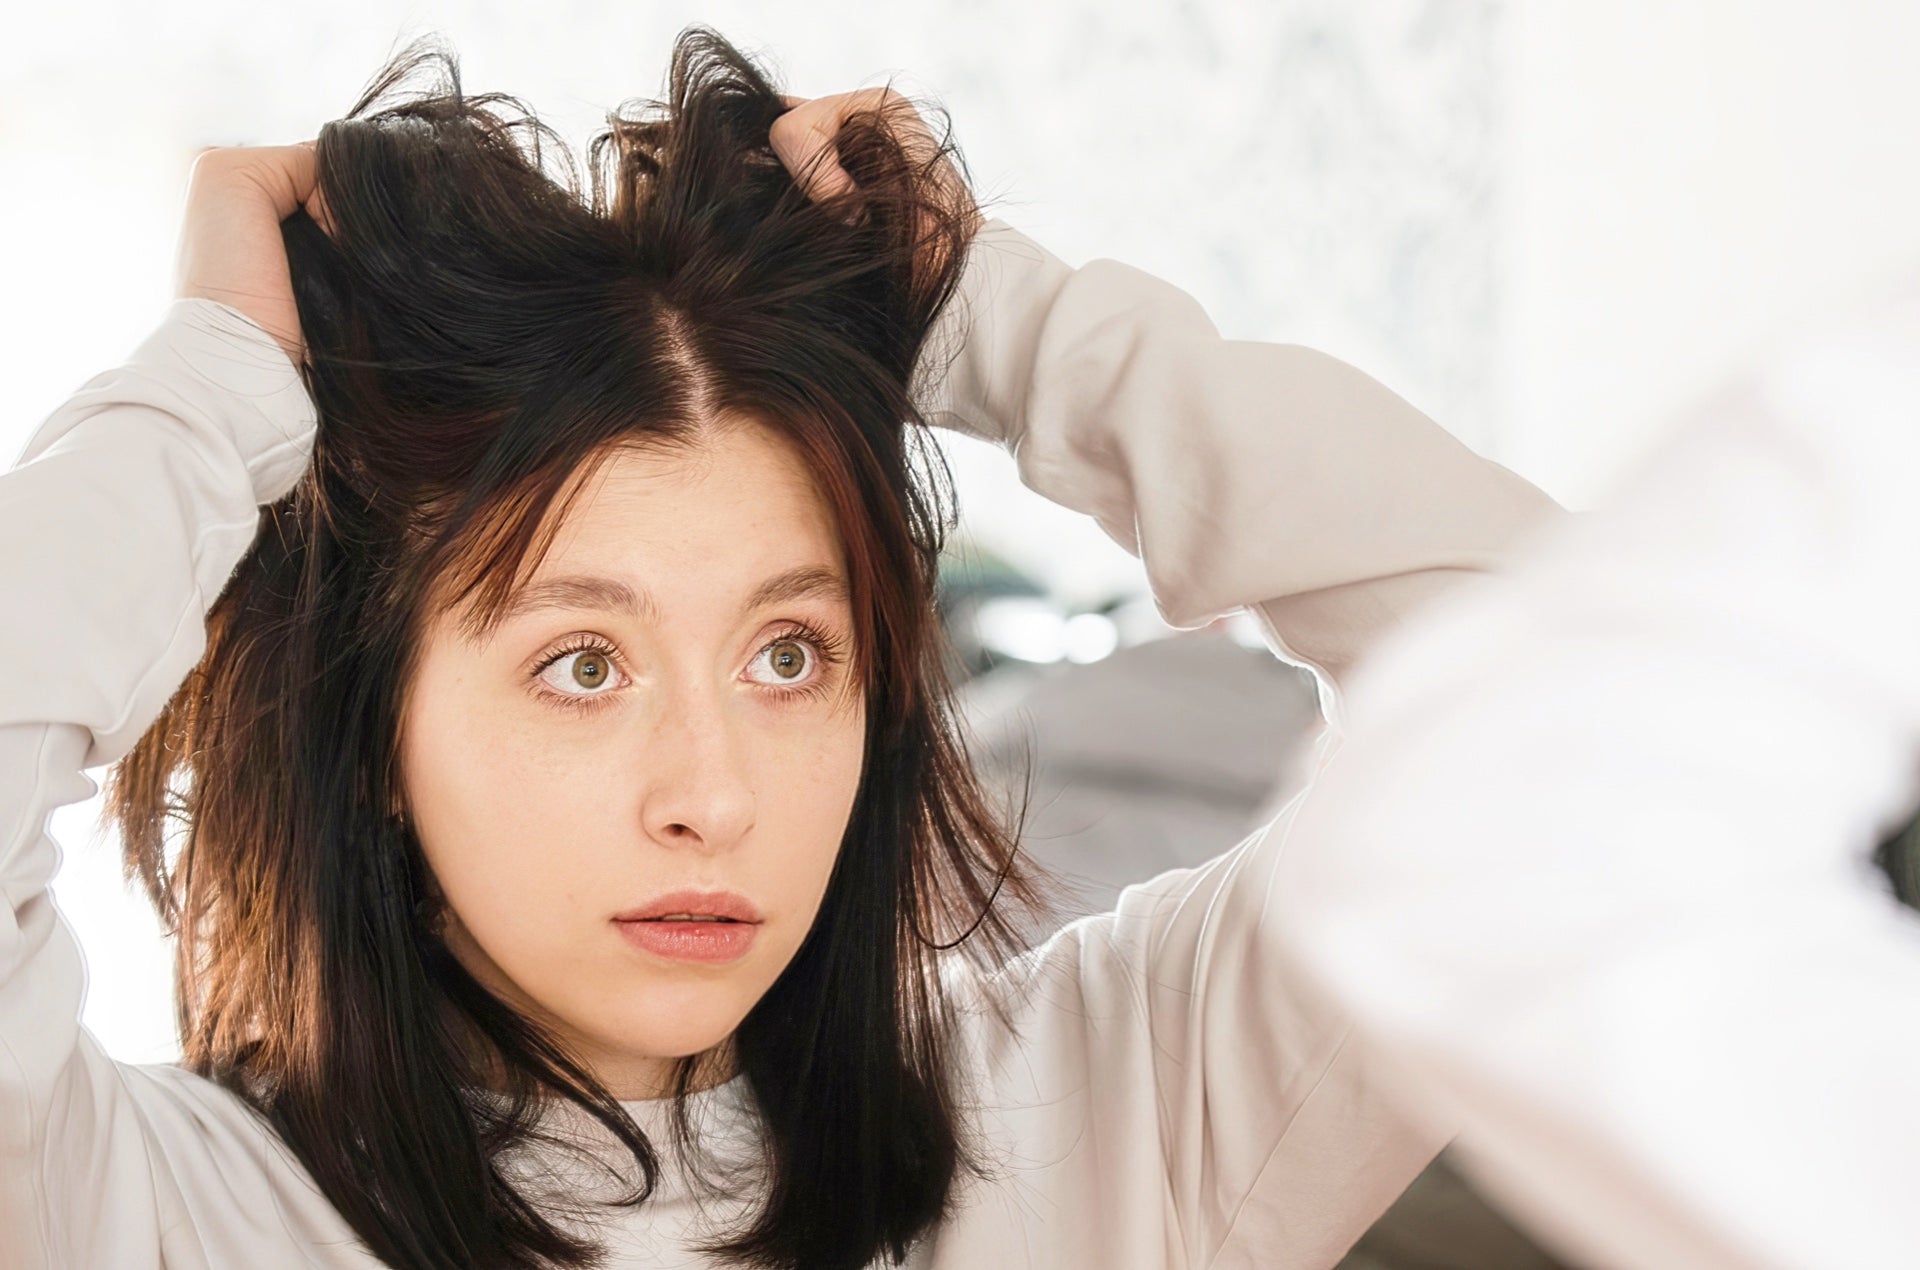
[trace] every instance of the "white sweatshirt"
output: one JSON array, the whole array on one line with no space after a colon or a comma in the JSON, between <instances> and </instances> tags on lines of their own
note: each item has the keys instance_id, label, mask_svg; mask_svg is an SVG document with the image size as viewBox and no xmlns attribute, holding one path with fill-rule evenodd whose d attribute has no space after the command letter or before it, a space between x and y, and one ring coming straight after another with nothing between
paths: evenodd
<instances>
[{"instance_id":1,"label":"white sweatshirt","mask_svg":"<svg viewBox=\"0 0 1920 1270\"><path fill-rule=\"evenodd\" d=\"M288 491L310 455L314 410L279 346L233 309L186 299L122 366L92 378L33 435L0 498L0 964L0 1265L27 1269L361 1266L373 1261L261 1118L229 1092L176 1066L118 1064L79 1025L84 963L46 888L60 854L47 832L50 811L96 791L84 771L124 755L202 654L204 615L253 537L257 508ZM1388 1111L1337 1016L1314 1009L1286 980L1268 898L1282 835L1257 834L1200 868L1173 872L1124 892L1116 912L1085 919L989 978L953 966L957 991L1015 995L1019 1040L974 1010L962 1050L1006 1178L963 1190L957 1214L912 1255L920 1270L1330 1266L1437 1150L1446 1134ZM1223 341L1190 296L1113 261L1072 269L997 222L983 231L957 299L931 341L927 365L954 362L928 400L936 421L1006 443L1032 489L1091 515L1142 558L1163 613L1184 626L1250 603L1272 630L1276 650L1337 682L1358 651L1427 597L1495 562L1554 505L1524 481L1476 457L1379 383L1311 349ZM690 1197L670 1181L657 1199L605 1231L620 1268L689 1266ZM740 1079L694 1099L719 1141L752 1141ZM628 1103L644 1127L659 1128L664 1104Z\"/></svg>"},{"instance_id":2,"label":"white sweatshirt","mask_svg":"<svg viewBox=\"0 0 1920 1270\"><path fill-rule=\"evenodd\" d=\"M1920 917L1896 904L1869 855L1920 800L1920 285L1906 296L1777 343L1756 368L1715 395L1606 510L1548 536L1510 576L1460 590L1380 648L1349 693L1349 735L1297 819L1276 889L1280 946L1354 1017L1358 1037L1391 1058L1421 1107L1462 1125L1461 1152L1515 1213L1588 1266L1662 1270L1907 1270L1920 1265Z\"/></svg>"}]
</instances>

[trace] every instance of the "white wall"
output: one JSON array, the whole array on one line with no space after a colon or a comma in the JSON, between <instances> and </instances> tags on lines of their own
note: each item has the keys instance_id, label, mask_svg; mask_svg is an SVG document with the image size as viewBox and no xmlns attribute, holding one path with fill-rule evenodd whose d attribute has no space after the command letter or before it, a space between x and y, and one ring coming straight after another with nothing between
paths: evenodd
<instances>
[{"instance_id":1,"label":"white wall","mask_svg":"<svg viewBox=\"0 0 1920 1270\"><path fill-rule=\"evenodd\" d=\"M1363 365L1462 435L1570 502L1583 503L1652 430L1758 334L1828 290L1882 273L1920 247L1920 184L1910 159L1920 104L1920 7L1884 0L1499 3L1494 0L1340 0L1126 4L1080 0L888 5L882 20L865 0L614 3L566 0L533 11L474 0L398 5L357 0L300 8L227 0L159 7L124 1L14 15L0 67L0 460L79 382L129 349L165 304L183 178L195 147L303 138L343 111L399 33L442 30L462 54L469 88L514 91L578 141L607 105L657 90L672 33L697 20L773 57L794 91L820 95L911 70L906 85L947 102L981 187L1002 197L1000 211L1072 261L1111 255L1163 275L1195 293L1230 336L1312 343ZM80 932L92 967L85 1022L121 1058L166 1058L172 1049L166 950L118 878L113 842L91 842L92 805L55 817L68 856L56 893ZM999 454L956 445L964 507L976 532L1027 558L1060 588L1086 598L1138 582L1138 568L1088 522L1022 494Z\"/></svg>"},{"instance_id":2,"label":"white wall","mask_svg":"<svg viewBox=\"0 0 1920 1270\"><path fill-rule=\"evenodd\" d=\"M1687 0L1619 0L1607 4L1545 0L1512 6L1506 31L1503 188L1496 372L1499 430L1491 448L1498 457L1569 502L1587 503L1612 472L1758 341L1833 298L1920 265L1920 6L1895 0Z\"/></svg>"}]
</instances>

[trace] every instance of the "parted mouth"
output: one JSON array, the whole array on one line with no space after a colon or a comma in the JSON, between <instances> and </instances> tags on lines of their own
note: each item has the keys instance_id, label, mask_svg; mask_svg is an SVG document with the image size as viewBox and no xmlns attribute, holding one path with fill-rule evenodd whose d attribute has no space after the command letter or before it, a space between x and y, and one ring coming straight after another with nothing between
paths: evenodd
<instances>
[{"instance_id":1,"label":"parted mouth","mask_svg":"<svg viewBox=\"0 0 1920 1270\"><path fill-rule=\"evenodd\" d=\"M729 891L690 891L682 890L661 895L642 905L614 915L613 920L623 922L649 921L672 922L720 922L757 924L764 920L755 906L743 896Z\"/></svg>"}]
</instances>

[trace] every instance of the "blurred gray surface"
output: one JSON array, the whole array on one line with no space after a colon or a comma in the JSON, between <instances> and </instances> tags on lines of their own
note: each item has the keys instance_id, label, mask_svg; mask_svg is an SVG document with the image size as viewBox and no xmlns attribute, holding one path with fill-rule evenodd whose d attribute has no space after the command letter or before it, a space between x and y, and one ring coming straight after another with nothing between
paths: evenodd
<instances>
[{"instance_id":1,"label":"blurred gray surface","mask_svg":"<svg viewBox=\"0 0 1920 1270\"><path fill-rule=\"evenodd\" d=\"M1294 784L1284 773L1288 757L1318 726L1313 690L1307 675L1216 630L1175 635L1122 649L1095 664L1000 668L968 684L964 697L974 735L975 768L1007 797L1017 799L1030 764L1031 794L1023 841L1033 857L1065 881L1066 919L1110 909L1123 886L1219 856L1258 825L1272 797Z\"/></svg>"},{"instance_id":2,"label":"blurred gray surface","mask_svg":"<svg viewBox=\"0 0 1920 1270\"><path fill-rule=\"evenodd\" d=\"M1032 797L1023 842L1036 860L1063 877L1064 919L1110 909L1122 887L1172 869L1197 865L1233 847L1298 788L1304 772L1297 761L1320 727L1312 681L1262 648L1248 648L1216 629L1135 644L1091 665L1005 666L967 684L961 696L973 734L973 757L990 790L1017 801L1030 764ZM1443 1156L1422 1173L1339 1265L1339 1270L1557 1270L1563 1266L1479 1197ZM1050 932L1029 931L1034 943Z\"/></svg>"}]
</instances>

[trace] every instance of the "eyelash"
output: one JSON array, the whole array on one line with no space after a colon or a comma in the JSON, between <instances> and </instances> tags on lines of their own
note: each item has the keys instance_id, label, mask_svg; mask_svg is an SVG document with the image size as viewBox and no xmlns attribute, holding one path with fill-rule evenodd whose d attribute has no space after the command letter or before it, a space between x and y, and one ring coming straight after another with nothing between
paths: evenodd
<instances>
[{"instance_id":1,"label":"eyelash","mask_svg":"<svg viewBox=\"0 0 1920 1270\"><path fill-rule=\"evenodd\" d=\"M754 652L755 659L779 644L798 641L809 645L820 666L812 681L802 687L785 689L769 689L777 698L787 701L823 697L832 686L832 672L843 662L844 640L803 621L790 620L785 628ZM560 660L574 653L592 651L607 657L622 674L627 674L626 665L618 650L598 636L575 636L542 658L531 672L531 678L536 685L545 671ZM587 694L567 694L536 687L536 695L561 708L585 712L598 708L615 693L605 691Z\"/></svg>"}]
</instances>

